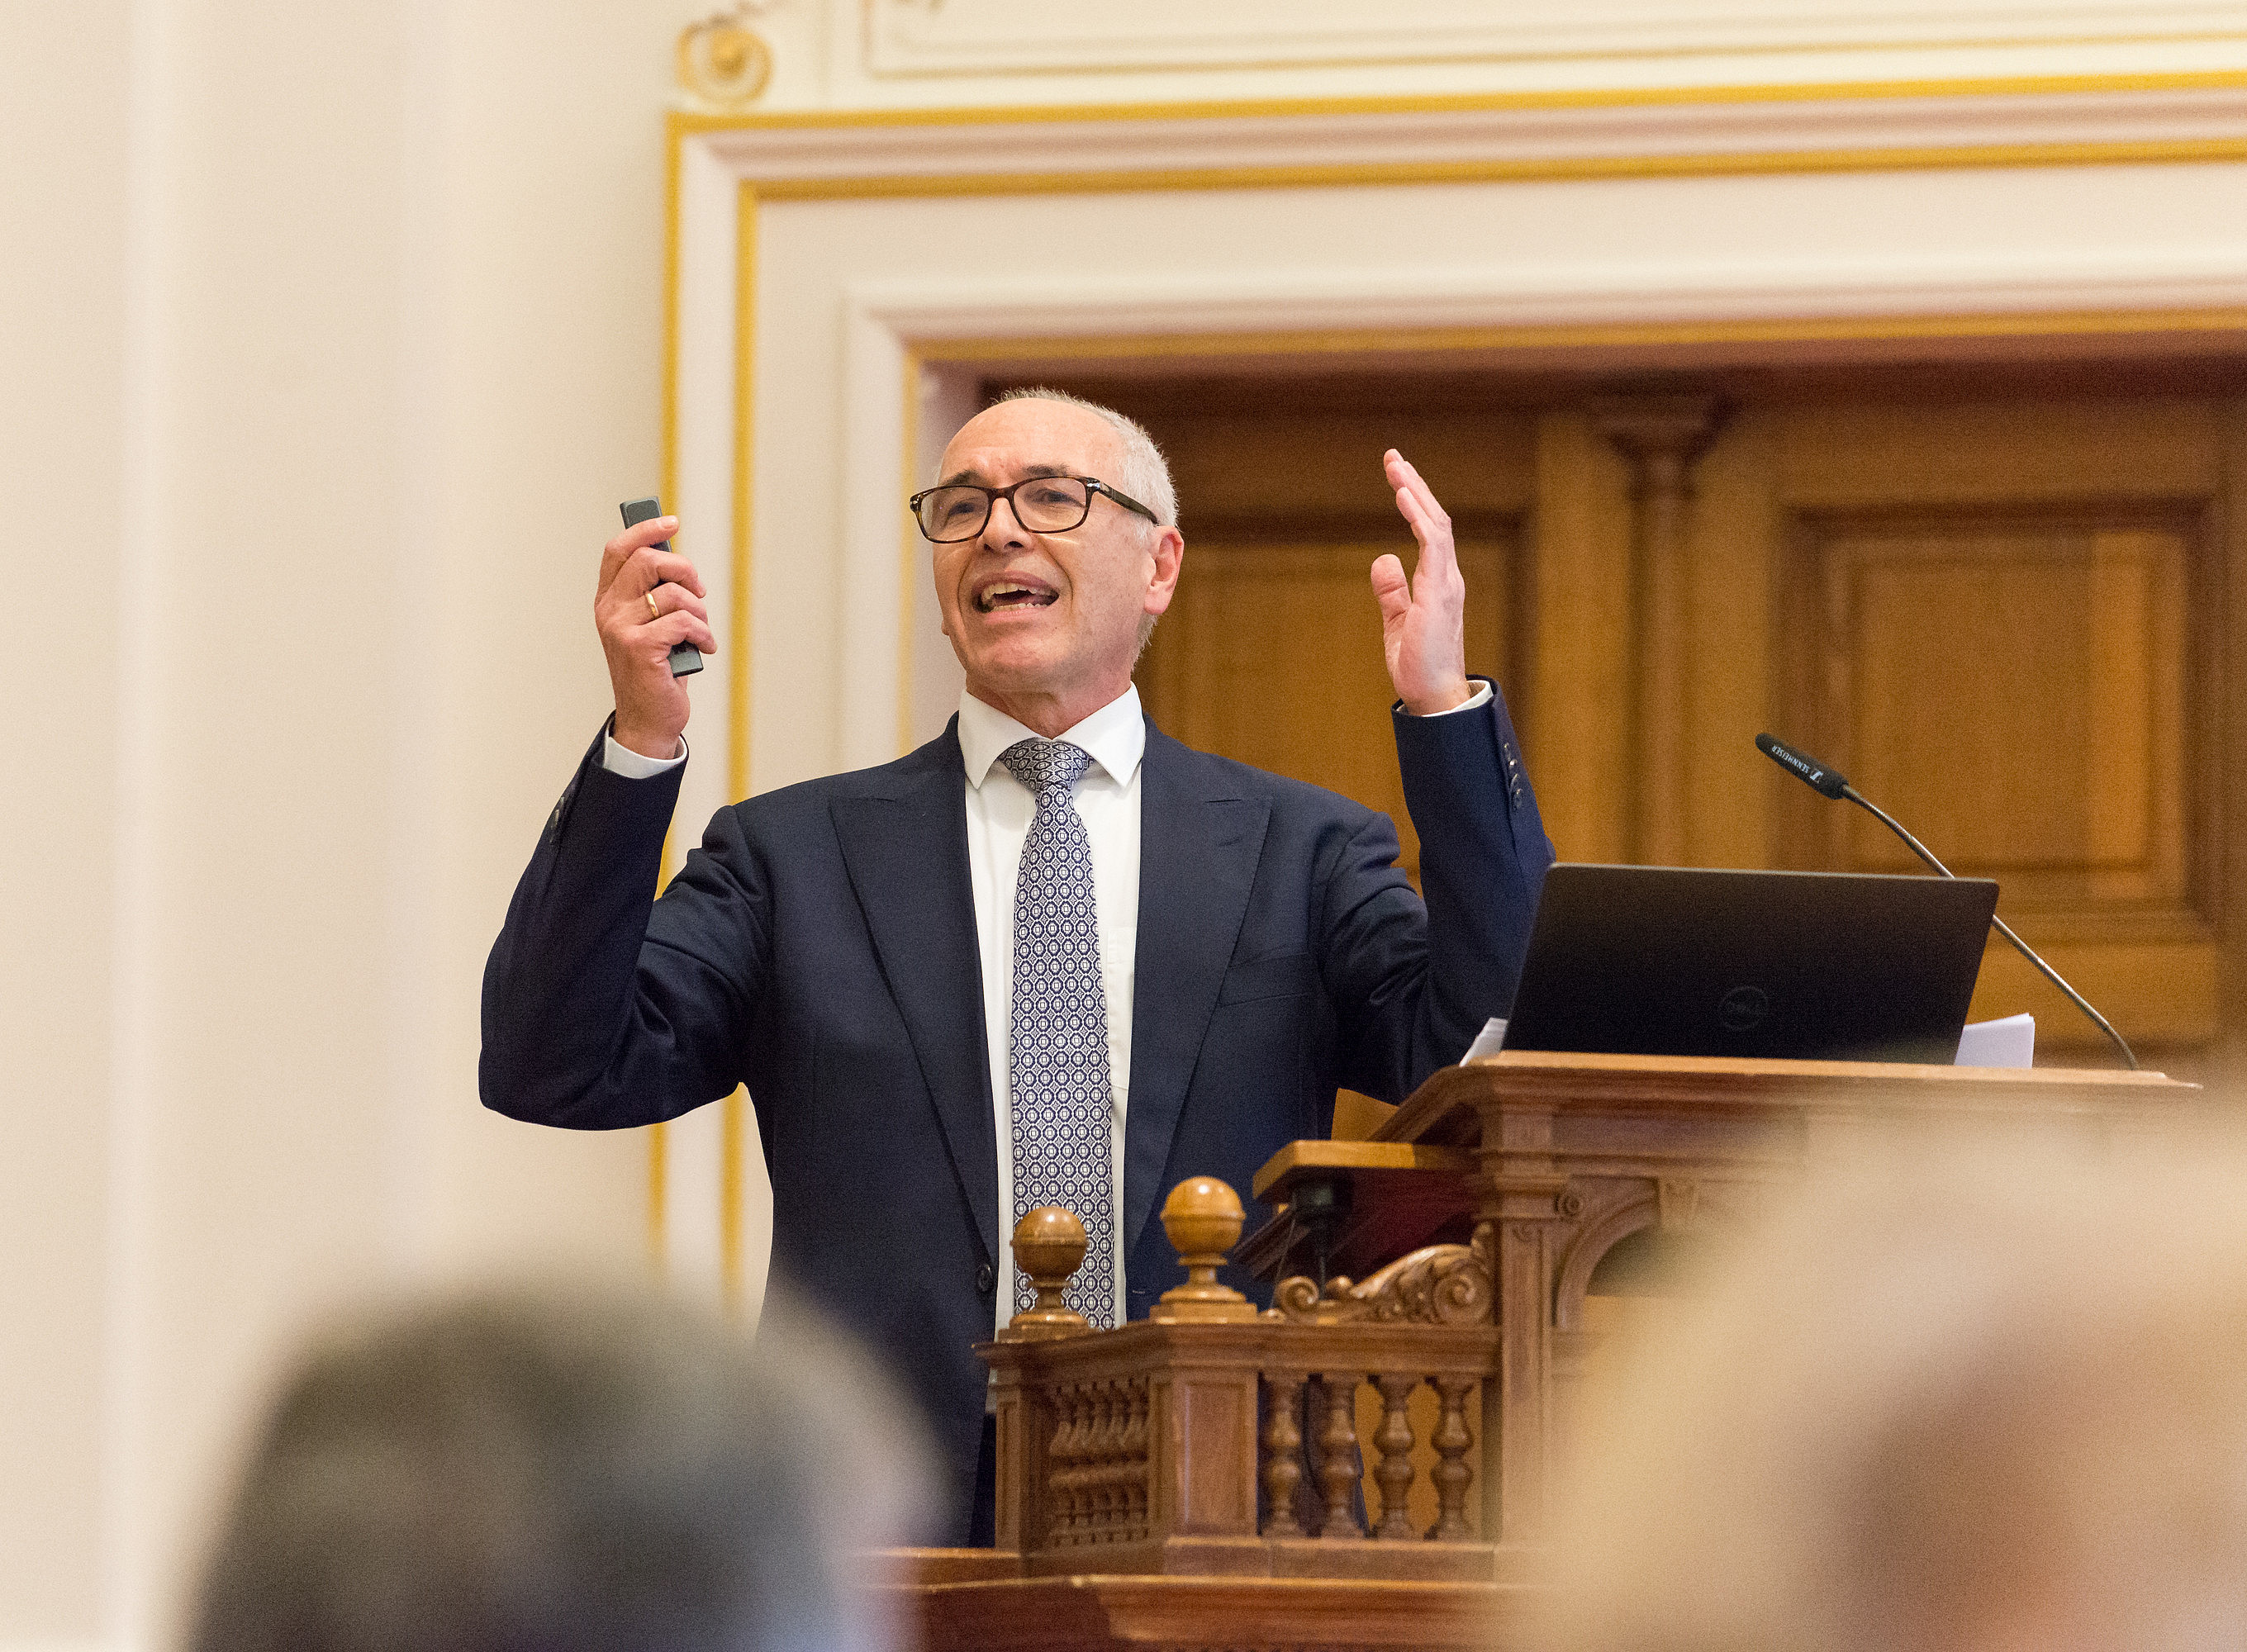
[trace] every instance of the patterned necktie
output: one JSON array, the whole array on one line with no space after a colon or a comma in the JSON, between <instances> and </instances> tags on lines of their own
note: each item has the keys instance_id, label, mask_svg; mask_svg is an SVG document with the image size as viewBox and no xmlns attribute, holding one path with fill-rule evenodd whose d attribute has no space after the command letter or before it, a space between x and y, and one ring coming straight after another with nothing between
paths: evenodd
<instances>
[{"instance_id":1,"label":"patterned necktie","mask_svg":"<svg viewBox=\"0 0 2247 1652\"><path fill-rule=\"evenodd\" d=\"M1110 1136L1111 1083L1089 836L1071 799L1072 788L1092 763L1089 753L1064 742L1025 739L1001 754L1000 761L1035 798L1035 810L1022 851L1014 906L1009 1059L1012 1094L1013 1219L1040 1205L1061 1205L1079 1216L1089 1237L1086 1260L1069 1280L1063 1300L1098 1328L1114 1325L1115 1217ZM1035 1305L1029 1280L1017 1275L1017 1310Z\"/></svg>"}]
</instances>

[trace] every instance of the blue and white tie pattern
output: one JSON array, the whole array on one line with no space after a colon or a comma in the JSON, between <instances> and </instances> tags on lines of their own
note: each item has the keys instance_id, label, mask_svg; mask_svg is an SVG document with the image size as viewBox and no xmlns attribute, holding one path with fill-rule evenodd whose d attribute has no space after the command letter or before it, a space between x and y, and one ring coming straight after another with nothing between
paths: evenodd
<instances>
[{"instance_id":1,"label":"blue and white tie pattern","mask_svg":"<svg viewBox=\"0 0 2247 1652\"><path fill-rule=\"evenodd\" d=\"M1001 754L1000 761L1034 796L1036 807L1021 855L1014 905L1009 1054L1012 1096L1013 1220L1042 1205L1062 1205L1080 1217L1089 1239L1086 1259L1068 1284L1063 1300L1098 1328L1114 1326L1116 1219L1110 1137L1111 1082L1089 842L1070 794L1093 761L1086 751L1064 742L1025 739ZM1032 1307L1035 1295L1027 1277L1016 1275L1016 1309Z\"/></svg>"}]
</instances>

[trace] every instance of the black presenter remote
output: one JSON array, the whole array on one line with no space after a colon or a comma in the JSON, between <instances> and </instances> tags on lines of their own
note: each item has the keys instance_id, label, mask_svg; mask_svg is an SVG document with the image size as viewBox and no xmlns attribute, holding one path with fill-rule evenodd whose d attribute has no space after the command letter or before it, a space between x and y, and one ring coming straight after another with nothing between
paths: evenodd
<instances>
[{"instance_id":1,"label":"black presenter remote","mask_svg":"<svg viewBox=\"0 0 2247 1652\"><path fill-rule=\"evenodd\" d=\"M683 642L673 646L668 654L672 674L676 678L700 672L704 667L703 655L693 645ZM620 507L624 525L628 529L663 515L658 498L652 496L623 502ZM671 542L666 540L654 546L656 550L668 552Z\"/></svg>"}]
</instances>

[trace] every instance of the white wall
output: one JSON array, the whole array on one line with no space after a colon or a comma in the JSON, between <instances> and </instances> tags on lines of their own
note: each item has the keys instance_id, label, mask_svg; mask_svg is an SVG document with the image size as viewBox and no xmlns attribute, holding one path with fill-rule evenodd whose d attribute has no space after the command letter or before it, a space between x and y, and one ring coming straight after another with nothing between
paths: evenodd
<instances>
[{"instance_id":1,"label":"white wall","mask_svg":"<svg viewBox=\"0 0 2247 1652\"><path fill-rule=\"evenodd\" d=\"M111 1137L118 638L126 220L127 6L120 0L85 0L66 25L0 53L0 220L12 225L0 327L0 472L6 482L9 598L0 604L0 693L15 753L0 811L0 1068L6 1147L0 1160L0 1456L8 1487L0 1519L0 1636L64 1642L89 1635L101 1620L105 1333L107 1305L106 1189ZM106 65L95 85L84 85L87 63Z\"/></svg>"},{"instance_id":2,"label":"white wall","mask_svg":"<svg viewBox=\"0 0 2247 1652\"><path fill-rule=\"evenodd\" d=\"M595 554L620 498L655 487L660 464L664 111L675 36L710 0L386 0L339 8L257 0L78 0L9 8L0 24L0 473L8 482L0 679L11 739L0 833L0 1647L166 1643L213 1485L274 1357L319 1306L355 1291L538 1258L575 1266L636 1266L645 1248L645 1141L532 1130L484 1114L475 1100L477 977L514 878L606 698L587 611ZM1210 43L1205 7L1167 7L1121 71L1096 73L1113 7L1090 0L1010 10L998 0L778 0L762 22L777 52L770 105L799 108L1615 84L1634 76L1808 73L1818 55L1524 58L1470 30L1452 55L1341 67L1314 39L1281 69L1249 68L1299 0L1256 0L1236 41ZM2195 43L1857 56L1866 73L2226 66L2239 42ZM879 741L895 693L858 728L843 690L855 635L842 619L802 752L774 730L758 771ZM1444 3L1402 10L1397 40L1444 38ZM823 581L848 564L844 545L791 545ZM1348 32L1361 8L1323 6L1320 27ZM896 594L873 646L895 650ZM861 549L894 573L894 541ZM696 693L722 694L723 660Z\"/></svg>"},{"instance_id":3,"label":"white wall","mask_svg":"<svg viewBox=\"0 0 2247 1652\"><path fill-rule=\"evenodd\" d=\"M663 106L682 7L636 0L471 5L409 0L335 9L215 0L10 8L0 51L0 190L9 236L0 431L10 502L0 665L14 747L0 836L0 1049L9 1143L0 1157L0 1644L159 1644L212 1478L272 1357L318 1306L369 1286L538 1257L632 1266L645 1251L645 1140L536 1131L486 1115L475 1102L476 981L515 874L605 702L587 613L594 556L622 498L659 475Z\"/></svg>"}]
</instances>

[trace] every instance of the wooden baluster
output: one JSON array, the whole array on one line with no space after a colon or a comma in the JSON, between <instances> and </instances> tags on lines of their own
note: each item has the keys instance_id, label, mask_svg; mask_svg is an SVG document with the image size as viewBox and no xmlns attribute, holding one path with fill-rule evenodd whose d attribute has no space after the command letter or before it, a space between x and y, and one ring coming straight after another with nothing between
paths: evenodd
<instances>
[{"instance_id":1,"label":"wooden baluster","mask_svg":"<svg viewBox=\"0 0 2247 1652\"><path fill-rule=\"evenodd\" d=\"M1075 1441L1077 1528L1079 1543L1089 1542L1095 1535L1095 1491L1097 1461L1097 1385L1088 1382L1080 1388L1077 1406L1077 1424Z\"/></svg>"},{"instance_id":2,"label":"wooden baluster","mask_svg":"<svg viewBox=\"0 0 2247 1652\"><path fill-rule=\"evenodd\" d=\"M1104 1539L1112 1539L1117 1534L1118 1490L1116 1475L1121 1430L1115 1381L1106 1378L1098 1384L1096 1404L1095 1451L1092 1521L1095 1533Z\"/></svg>"},{"instance_id":3,"label":"wooden baluster","mask_svg":"<svg viewBox=\"0 0 2247 1652\"><path fill-rule=\"evenodd\" d=\"M1096 1518L1098 1464L1098 1382L1088 1381L1082 1389L1077 1433L1077 1462L1075 1480L1078 1489L1078 1541L1091 1542L1097 1534Z\"/></svg>"},{"instance_id":4,"label":"wooden baluster","mask_svg":"<svg viewBox=\"0 0 2247 1652\"><path fill-rule=\"evenodd\" d=\"M1066 1445L1073 1423L1066 1389L1057 1386L1049 1392L1055 1427L1046 1453L1048 1533L1048 1546L1058 1546L1065 1543L1068 1521L1066 1484Z\"/></svg>"},{"instance_id":5,"label":"wooden baluster","mask_svg":"<svg viewBox=\"0 0 2247 1652\"><path fill-rule=\"evenodd\" d=\"M1295 1498L1303 1476L1299 1457L1303 1439L1296 1418L1305 1378L1289 1374L1267 1375L1265 1386L1267 1413L1261 1440L1262 1453L1261 1477L1267 1504L1264 1534L1275 1537L1293 1537L1303 1534L1295 1514Z\"/></svg>"},{"instance_id":6,"label":"wooden baluster","mask_svg":"<svg viewBox=\"0 0 2247 1652\"><path fill-rule=\"evenodd\" d=\"M1089 1542L1095 1534L1094 1478L1096 1469L1096 1388L1089 1382L1079 1389L1075 1441L1077 1542Z\"/></svg>"},{"instance_id":7,"label":"wooden baluster","mask_svg":"<svg viewBox=\"0 0 2247 1652\"><path fill-rule=\"evenodd\" d=\"M1382 1455L1375 1477L1382 1492L1382 1513L1373 1536L1386 1539L1410 1539L1418 1536L1411 1525L1407 1506L1414 1471L1410 1458L1415 1439L1407 1409L1410 1395L1419 1383L1415 1376L1379 1374L1373 1378L1383 1402L1383 1417L1374 1441Z\"/></svg>"},{"instance_id":8,"label":"wooden baluster","mask_svg":"<svg viewBox=\"0 0 2247 1652\"><path fill-rule=\"evenodd\" d=\"M1356 1382L1355 1376L1324 1373L1320 1379L1327 1406L1327 1416L1319 1441L1322 1450L1318 1477L1327 1505L1320 1535L1329 1539L1362 1537L1353 1509L1353 1498L1363 1473L1357 1451L1355 1415Z\"/></svg>"},{"instance_id":9,"label":"wooden baluster","mask_svg":"<svg viewBox=\"0 0 2247 1652\"><path fill-rule=\"evenodd\" d=\"M1473 1442L1465 1416L1465 1402L1476 1382L1471 1376L1441 1376L1431 1379L1440 1398L1440 1416L1431 1442L1441 1458L1432 1472L1439 1503L1439 1519L1430 1537L1437 1540L1466 1541L1472 1536L1464 1515L1465 1501L1473 1472L1465 1459Z\"/></svg>"},{"instance_id":10,"label":"wooden baluster","mask_svg":"<svg viewBox=\"0 0 2247 1652\"><path fill-rule=\"evenodd\" d=\"M1074 1384L1058 1388L1053 1395L1057 1424L1048 1451L1049 1500L1052 1511L1051 1541L1055 1546L1065 1546L1076 1541L1078 1496L1076 1488L1076 1444L1078 1429L1077 1392Z\"/></svg>"},{"instance_id":11,"label":"wooden baluster","mask_svg":"<svg viewBox=\"0 0 2247 1652\"><path fill-rule=\"evenodd\" d=\"M1148 1533L1147 1502L1149 1471L1147 1427L1147 1390L1143 1378L1129 1384L1129 1414L1124 1438L1124 1449L1131 1470L1127 1483L1127 1539L1144 1539Z\"/></svg>"}]
</instances>

